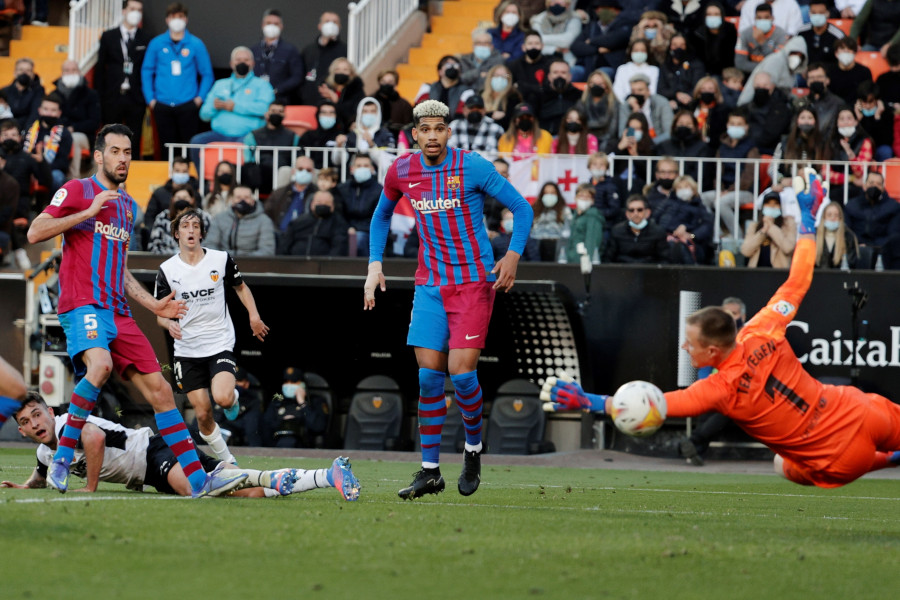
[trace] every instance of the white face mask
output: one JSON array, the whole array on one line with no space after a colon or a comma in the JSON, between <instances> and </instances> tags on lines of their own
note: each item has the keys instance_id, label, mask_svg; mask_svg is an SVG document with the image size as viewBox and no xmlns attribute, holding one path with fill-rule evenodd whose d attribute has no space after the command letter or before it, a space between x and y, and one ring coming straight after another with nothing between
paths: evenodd
<instances>
[{"instance_id":1,"label":"white face mask","mask_svg":"<svg viewBox=\"0 0 900 600\"><path fill-rule=\"evenodd\" d=\"M504 91L508 88L509 82L507 78L503 76L493 76L490 81L491 87L494 91L499 93Z\"/></svg>"},{"instance_id":2,"label":"white face mask","mask_svg":"<svg viewBox=\"0 0 900 600\"><path fill-rule=\"evenodd\" d=\"M69 88L73 88L79 85L81 80L81 76L76 74L66 74L61 77L61 81L64 86Z\"/></svg>"},{"instance_id":3,"label":"white face mask","mask_svg":"<svg viewBox=\"0 0 900 600\"><path fill-rule=\"evenodd\" d=\"M800 65L802 61L801 57L797 55L790 55L788 58L788 65L790 70L796 70Z\"/></svg>"},{"instance_id":4,"label":"white face mask","mask_svg":"<svg viewBox=\"0 0 900 600\"><path fill-rule=\"evenodd\" d=\"M323 36L331 38L337 38L340 31L340 27L335 23L330 21L325 23L321 27L321 32Z\"/></svg>"},{"instance_id":5,"label":"white face mask","mask_svg":"<svg viewBox=\"0 0 900 600\"><path fill-rule=\"evenodd\" d=\"M282 29L278 25L272 24L266 24L262 30L263 34L266 39L274 39L280 37Z\"/></svg>"},{"instance_id":6,"label":"white face mask","mask_svg":"<svg viewBox=\"0 0 900 600\"><path fill-rule=\"evenodd\" d=\"M184 19L178 18L174 18L169 21L168 26L170 32L175 33L179 33L183 32L186 28L187 21Z\"/></svg>"},{"instance_id":7,"label":"white face mask","mask_svg":"<svg viewBox=\"0 0 900 600\"><path fill-rule=\"evenodd\" d=\"M590 169L590 171L592 178L599 180L600 179L604 177L605 177L606 171L602 169Z\"/></svg>"},{"instance_id":8,"label":"white face mask","mask_svg":"<svg viewBox=\"0 0 900 600\"><path fill-rule=\"evenodd\" d=\"M576 207L579 213L583 213L589 209L594 205L594 201L591 199L576 199Z\"/></svg>"},{"instance_id":9,"label":"white face mask","mask_svg":"<svg viewBox=\"0 0 900 600\"><path fill-rule=\"evenodd\" d=\"M689 188L680 188L676 190L676 196L680 199L684 201L690 201L693 197L693 190Z\"/></svg>"},{"instance_id":10,"label":"white face mask","mask_svg":"<svg viewBox=\"0 0 900 600\"><path fill-rule=\"evenodd\" d=\"M501 20L502 24L508 27L515 27L519 22L519 15L512 13L506 13L501 16Z\"/></svg>"},{"instance_id":11,"label":"white face mask","mask_svg":"<svg viewBox=\"0 0 900 600\"><path fill-rule=\"evenodd\" d=\"M646 62L648 55L646 52L631 52L631 60L636 64L642 64Z\"/></svg>"},{"instance_id":12,"label":"white face mask","mask_svg":"<svg viewBox=\"0 0 900 600\"><path fill-rule=\"evenodd\" d=\"M856 127L851 127L838 127L838 131L841 136L848 138L852 137L856 131Z\"/></svg>"},{"instance_id":13,"label":"white face mask","mask_svg":"<svg viewBox=\"0 0 900 600\"><path fill-rule=\"evenodd\" d=\"M543 204L546 208L553 208L557 204L558 200L558 196L554 194L544 194L541 199Z\"/></svg>"},{"instance_id":14,"label":"white face mask","mask_svg":"<svg viewBox=\"0 0 900 600\"><path fill-rule=\"evenodd\" d=\"M850 65L854 62L855 58L855 53L851 52L839 52L837 55L838 61L845 67Z\"/></svg>"},{"instance_id":15,"label":"white face mask","mask_svg":"<svg viewBox=\"0 0 900 600\"><path fill-rule=\"evenodd\" d=\"M142 19L142 11L137 10L133 10L126 13L125 18L126 23L130 26L135 27L141 23Z\"/></svg>"}]
</instances>

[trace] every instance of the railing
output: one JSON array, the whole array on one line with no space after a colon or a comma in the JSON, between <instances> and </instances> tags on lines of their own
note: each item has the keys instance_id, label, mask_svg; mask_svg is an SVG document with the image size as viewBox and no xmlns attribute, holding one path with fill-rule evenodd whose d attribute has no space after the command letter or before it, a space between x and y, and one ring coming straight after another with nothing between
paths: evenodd
<instances>
[{"instance_id":1,"label":"railing","mask_svg":"<svg viewBox=\"0 0 900 600\"><path fill-rule=\"evenodd\" d=\"M100 37L103 32L120 24L122 13L122 5L120 0L71 0L69 14L69 39L68 58L77 61L82 72L87 72L95 63L99 49L99 43Z\"/></svg>"},{"instance_id":2,"label":"railing","mask_svg":"<svg viewBox=\"0 0 900 600\"><path fill-rule=\"evenodd\" d=\"M348 58L358 71L364 70L381 49L392 39L394 35L418 6L418 0L362 0L348 5Z\"/></svg>"}]
</instances>

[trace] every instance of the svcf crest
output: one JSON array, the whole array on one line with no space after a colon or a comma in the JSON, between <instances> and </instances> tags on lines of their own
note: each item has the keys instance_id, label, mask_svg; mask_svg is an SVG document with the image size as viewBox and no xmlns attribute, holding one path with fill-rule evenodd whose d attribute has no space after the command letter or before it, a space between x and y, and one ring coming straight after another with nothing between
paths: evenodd
<instances>
[{"instance_id":1,"label":"svcf crest","mask_svg":"<svg viewBox=\"0 0 900 600\"><path fill-rule=\"evenodd\" d=\"M376 396L372 398L372 403L375 409L380 409L383 403L383 398L379 396Z\"/></svg>"},{"instance_id":2,"label":"svcf crest","mask_svg":"<svg viewBox=\"0 0 900 600\"><path fill-rule=\"evenodd\" d=\"M513 402L513 407L516 412L521 412L522 409L524 405L524 402L520 399L515 399Z\"/></svg>"},{"instance_id":3,"label":"svcf crest","mask_svg":"<svg viewBox=\"0 0 900 600\"><path fill-rule=\"evenodd\" d=\"M460 187L460 176L448 176L447 183L448 188L452 191L457 191Z\"/></svg>"},{"instance_id":4,"label":"svcf crest","mask_svg":"<svg viewBox=\"0 0 900 600\"><path fill-rule=\"evenodd\" d=\"M217 270L213 270L211 271L210 272L210 278L215 284L219 279L219 273Z\"/></svg>"}]
</instances>

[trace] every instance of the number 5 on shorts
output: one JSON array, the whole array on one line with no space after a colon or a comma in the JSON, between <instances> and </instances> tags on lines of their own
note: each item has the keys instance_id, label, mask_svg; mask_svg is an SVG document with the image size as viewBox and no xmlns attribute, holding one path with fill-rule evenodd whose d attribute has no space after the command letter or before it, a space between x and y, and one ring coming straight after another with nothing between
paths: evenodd
<instances>
[{"instance_id":1,"label":"number 5 on shorts","mask_svg":"<svg viewBox=\"0 0 900 600\"><path fill-rule=\"evenodd\" d=\"M89 314L85 314L83 318L85 330L96 330L98 327L97 320L97 316L94 312Z\"/></svg>"}]
</instances>

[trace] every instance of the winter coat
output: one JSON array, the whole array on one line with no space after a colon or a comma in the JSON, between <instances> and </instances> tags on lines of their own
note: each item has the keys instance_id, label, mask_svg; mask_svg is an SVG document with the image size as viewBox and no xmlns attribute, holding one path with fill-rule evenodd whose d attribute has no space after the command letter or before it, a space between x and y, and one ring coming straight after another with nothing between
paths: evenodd
<instances>
[{"instance_id":1,"label":"winter coat","mask_svg":"<svg viewBox=\"0 0 900 600\"><path fill-rule=\"evenodd\" d=\"M636 234L631 229L626 220L612 227L603 262L650 264L666 263L669 250L665 229L650 221L643 230Z\"/></svg>"},{"instance_id":2,"label":"winter coat","mask_svg":"<svg viewBox=\"0 0 900 600\"><path fill-rule=\"evenodd\" d=\"M233 255L254 256L271 256L275 254L275 238L274 229L271 219L264 214L262 203L257 200L254 212L241 218L236 215L233 210L226 210L214 216L205 240L208 246L214 249L226 251Z\"/></svg>"},{"instance_id":3,"label":"winter coat","mask_svg":"<svg viewBox=\"0 0 900 600\"><path fill-rule=\"evenodd\" d=\"M327 218L321 218L312 213L307 213L292 221L279 241L279 255L307 256L348 256L348 224L340 213L336 212Z\"/></svg>"},{"instance_id":4,"label":"winter coat","mask_svg":"<svg viewBox=\"0 0 900 600\"><path fill-rule=\"evenodd\" d=\"M593 259L595 251L599 252L602 248L605 220L602 214L596 207L592 206L586 211L574 217L571 224L571 232L566 249L567 263L576 264L581 260L577 250L578 243L583 243L589 258Z\"/></svg>"}]
</instances>

